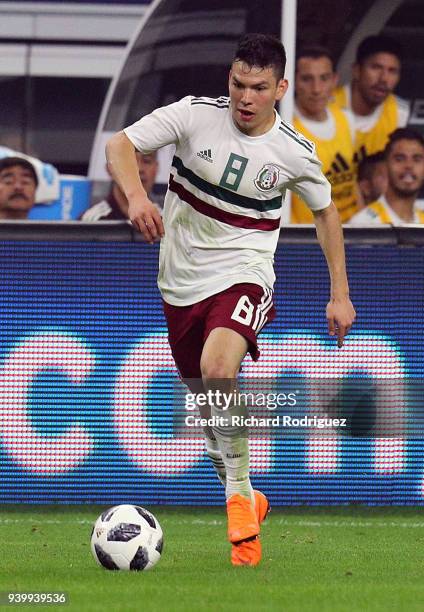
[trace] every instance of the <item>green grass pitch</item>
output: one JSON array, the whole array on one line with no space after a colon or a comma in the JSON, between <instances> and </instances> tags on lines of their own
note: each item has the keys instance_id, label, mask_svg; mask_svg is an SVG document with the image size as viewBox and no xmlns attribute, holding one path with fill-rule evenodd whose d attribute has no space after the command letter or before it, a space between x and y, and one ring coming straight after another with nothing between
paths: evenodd
<instances>
[{"instance_id":1,"label":"green grass pitch","mask_svg":"<svg viewBox=\"0 0 424 612\"><path fill-rule=\"evenodd\" d=\"M424 607L424 517L421 508L377 508L355 507L321 508L274 508L262 529L263 561L257 568L235 568L230 565L224 510L220 508L148 507L159 519L164 531L165 541L162 559L150 572L111 572L98 567L91 555L89 540L93 522L105 507L81 506L1 506L0 514L0 591L66 591L70 603L60 606L14 606L7 609L62 609L66 611L221 612L283 611L288 612L359 612L422 611Z\"/></svg>"}]
</instances>

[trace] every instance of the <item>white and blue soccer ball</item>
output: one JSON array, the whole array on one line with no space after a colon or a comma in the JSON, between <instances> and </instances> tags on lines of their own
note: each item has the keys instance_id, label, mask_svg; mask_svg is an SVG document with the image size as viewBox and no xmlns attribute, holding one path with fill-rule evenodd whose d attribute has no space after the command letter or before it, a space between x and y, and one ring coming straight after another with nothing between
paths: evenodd
<instances>
[{"instance_id":1,"label":"white and blue soccer ball","mask_svg":"<svg viewBox=\"0 0 424 612\"><path fill-rule=\"evenodd\" d=\"M151 513L141 506L131 505L120 505L111 508L102 513L95 523L91 534L91 549L94 557L98 564L110 570L133 570L138 571L151 569L160 559L163 547L163 533L158 521Z\"/></svg>"}]
</instances>

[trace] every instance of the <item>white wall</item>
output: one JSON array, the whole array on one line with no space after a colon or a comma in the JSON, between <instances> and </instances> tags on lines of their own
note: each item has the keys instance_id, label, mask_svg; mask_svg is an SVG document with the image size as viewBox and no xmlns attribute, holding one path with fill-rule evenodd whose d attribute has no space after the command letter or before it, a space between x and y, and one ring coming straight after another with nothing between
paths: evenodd
<instances>
[{"instance_id":1,"label":"white wall","mask_svg":"<svg viewBox=\"0 0 424 612\"><path fill-rule=\"evenodd\" d=\"M0 46L0 76L20 76L27 74L34 76L62 76L111 78L120 64L121 58L127 42L132 35L148 5L94 4L78 4L35 2L26 3L0 1L0 39L4 40Z\"/></svg>"}]
</instances>

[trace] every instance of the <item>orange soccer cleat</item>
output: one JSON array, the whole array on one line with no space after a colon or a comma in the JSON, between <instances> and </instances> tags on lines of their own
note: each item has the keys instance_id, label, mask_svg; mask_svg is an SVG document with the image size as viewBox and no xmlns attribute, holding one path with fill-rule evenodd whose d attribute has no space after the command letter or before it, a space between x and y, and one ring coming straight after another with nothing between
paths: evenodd
<instances>
[{"instance_id":1,"label":"orange soccer cleat","mask_svg":"<svg viewBox=\"0 0 424 612\"><path fill-rule=\"evenodd\" d=\"M233 566L255 566L259 564L262 554L259 536L254 536L253 540L246 540L239 543L232 543L231 560Z\"/></svg>"},{"instance_id":2,"label":"orange soccer cleat","mask_svg":"<svg viewBox=\"0 0 424 612\"><path fill-rule=\"evenodd\" d=\"M258 490L254 490L255 506L255 510L257 517L258 523L261 524L265 520L267 516L270 511L270 505L268 500L264 494Z\"/></svg>"},{"instance_id":3,"label":"orange soccer cleat","mask_svg":"<svg viewBox=\"0 0 424 612\"><path fill-rule=\"evenodd\" d=\"M249 499L239 494L236 494L231 496L227 502L228 528L228 538L232 544L231 560L233 565L257 565L261 558L261 544L259 538L259 514L262 520L266 516L268 503L265 497L266 508L265 512L262 498L261 501L261 509L258 515L256 510Z\"/></svg>"},{"instance_id":4,"label":"orange soccer cleat","mask_svg":"<svg viewBox=\"0 0 424 612\"><path fill-rule=\"evenodd\" d=\"M239 542L253 537L258 535L260 530L256 512L254 507L249 499L239 494L234 494L227 500L228 532L228 539L233 543Z\"/></svg>"}]
</instances>

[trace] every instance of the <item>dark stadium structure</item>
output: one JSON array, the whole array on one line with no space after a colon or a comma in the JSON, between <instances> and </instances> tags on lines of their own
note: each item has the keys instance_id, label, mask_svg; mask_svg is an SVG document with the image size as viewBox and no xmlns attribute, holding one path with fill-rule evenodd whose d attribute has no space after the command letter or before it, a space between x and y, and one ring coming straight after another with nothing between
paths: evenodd
<instances>
[{"instance_id":1,"label":"dark stadium structure","mask_svg":"<svg viewBox=\"0 0 424 612\"><path fill-rule=\"evenodd\" d=\"M247 31L259 31L281 36L288 52L287 79L292 80L294 37L296 31L296 45L308 43L327 45L337 60L341 81L348 80L357 44L366 36L379 33L387 34L397 39L404 47L402 78L397 90L401 96L412 101L411 124L419 128L424 124L424 97L421 81L415 77L424 70L424 49L421 43L424 31L424 16L421 0L360 0L354 3L346 0L336 3L332 0L298 0L296 9L296 2L286 3L282 0L268 0L265 9L261 2L240 0L208 0L200 3L193 0L155 0L150 6L128 46L121 68L109 88L98 125L91 157L89 175L95 181L94 192L103 195L101 182L107 180L104 165L104 143L110 135L135 121L155 108L171 103L188 94L197 95L218 96L226 93L229 64L238 39ZM290 88L280 111L289 121L294 89ZM161 169L158 182L166 183L167 159L166 153L160 153Z\"/></svg>"}]
</instances>

